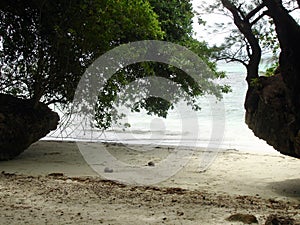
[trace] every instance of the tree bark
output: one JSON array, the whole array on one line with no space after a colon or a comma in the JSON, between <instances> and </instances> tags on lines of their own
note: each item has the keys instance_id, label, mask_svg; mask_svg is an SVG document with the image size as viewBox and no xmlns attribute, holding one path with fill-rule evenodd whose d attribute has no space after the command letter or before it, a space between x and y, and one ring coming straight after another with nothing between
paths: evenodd
<instances>
[{"instance_id":1,"label":"tree bark","mask_svg":"<svg viewBox=\"0 0 300 225\"><path fill-rule=\"evenodd\" d=\"M282 5L281 0L264 0L265 3L268 8L268 14L273 20L276 27L277 36L280 43L281 52L279 61L281 73L283 77L284 81L289 89L289 93L294 106L295 112L300 110L300 90L299 92L300 84L300 40L299 42L300 34L300 27L295 20L291 17L286 9Z\"/></svg>"},{"instance_id":2,"label":"tree bark","mask_svg":"<svg viewBox=\"0 0 300 225\"><path fill-rule=\"evenodd\" d=\"M258 78L259 66L259 65L261 58L261 50L258 39L256 37L253 33L252 29L252 25L250 21L251 17L251 13L247 16L242 13L231 1L227 0L222 0L222 2L223 6L229 10L233 16L235 25L236 25L240 32L242 33L249 43L252 52L248 54L249 60L249 62L247 66L247 75L246 79L249 85L254 78ZM261 10L261 6L258 6L257 9Z\"/></svg>"},{"instance_id":3,"label":"tree bark","mask_svg":"<svg viewBox=\"0 0 300 225\"><path fill-rule=\"evenodd\" d=\"M245 108L251 110L257 106L258 96L253 94L251 83L253 79L257 79L259 76L259 65L261 58L262 51L258 40L252 30L253 25L249 20L264 7L264 4L259 5L252 11L247 15L246 15L229 0L222 0L223 6L228 9L231 13L234 19L235 24L239 30L244 36L248 42L251 49L251 51L248 51L249 62L246 64L247 72L246 80L248 84L248 90L246 95Z\"/></svg>"}]
</instances>

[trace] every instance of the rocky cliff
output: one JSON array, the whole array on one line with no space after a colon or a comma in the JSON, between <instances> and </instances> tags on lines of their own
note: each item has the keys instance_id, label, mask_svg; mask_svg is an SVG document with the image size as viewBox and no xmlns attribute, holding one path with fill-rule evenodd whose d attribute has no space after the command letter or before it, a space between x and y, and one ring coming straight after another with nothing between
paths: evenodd
<instances>
[{"instance_id":1,"label":"rocky cliff","mask_svg":"<svg viewBox=\"0 0 300 225\"><path fill-rule=\"evenodd\" d=\"M280 73L270 77L259 77L252 85L249 89L245 100L246 118L246 123L256 136L263 139L277 150L283 154L295 157L300 159L300 128L299 117L296 112L290 93Z\"/></svg>"},{"instance_id":2,"label":"rocky cliff","mask_svg":"<svg viewBox=\"0 0 300 225\"><path fill-rule=\"evenodd\" d=\"M56 129L59 121L59 117L57 113L54 112L50 109L43 103L39 103L34 107L31 100L26 100L17 98L10 95L0 94L0 160L6 160L11 159L21 153L33 143L37 141L41 138L45 136L52 130Z\"/></svg>"}]
</instances>

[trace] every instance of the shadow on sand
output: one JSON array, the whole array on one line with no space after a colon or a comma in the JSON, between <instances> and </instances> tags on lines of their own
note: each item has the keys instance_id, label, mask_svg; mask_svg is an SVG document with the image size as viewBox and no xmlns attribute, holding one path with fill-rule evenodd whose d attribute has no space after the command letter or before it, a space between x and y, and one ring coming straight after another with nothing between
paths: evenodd
<instances>
[{"instance_id":1,"label":"shadow on sand","mask_svg":"<svg viewBox=\"0 0 300 225\"><path fill-rule=\"evenodd\" d=\"M273 182L268 185L269 188L276 193L282 196L295 198L299 200L300 202L300 179L288 179L283 181L277 182Z\"/></svg>"}]
</instances>

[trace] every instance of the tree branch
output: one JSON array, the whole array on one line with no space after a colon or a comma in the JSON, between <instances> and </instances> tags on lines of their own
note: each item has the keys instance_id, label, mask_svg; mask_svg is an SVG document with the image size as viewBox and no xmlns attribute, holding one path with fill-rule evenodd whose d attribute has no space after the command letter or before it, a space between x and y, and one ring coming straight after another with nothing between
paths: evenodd
<instances>
[{"instance_id":1,"label":"tree branch","mask_svg":"<svg viewBox=\"0 0 300 225\"><path fill-rule=\"evenodd\" d=\"M241 10L242 4L241 4L236 8L240 15L243 19L246 19L246 16L245 16L243 11Z\"/></svg>"},{"instance_id":2,"label":"tree branch","mask_svg":"<svg viewBox=\"0 0 300 225\"><path fill-rule=\"evenodd\" d=\"M238 27L239 31L243 34L250 46L252 51L250 55L249 56L249 61L246 67L247 69L247 77L246 79L249 85L250 85L251 80L258 77L258 69L261 58L261 48L259 44L259 41L253 33L252 30L252 25L247 17L243 18L242 15L239 15L239 9L229 0L221 0L223 6L229 10L233 16L235 25ZM255 11L255 9L252 13L252 15ZM256 11L259 9L257 7Z\"/></svg>"},{"instance_id":3,"label":"tree branch","mask_svg":"<svg viewBox=\"0 0 300 225\"><path fill-rule=\"evenodd\" d=\"M228 63L229 62L238 62L244 65L244 66L248 66L247 65L244 60L228 56L223 56L219 57L216 57L216 60L219 61L224 60Z\"/></svg>"},{"instance_id":4,"label":"tree branch","mask_svg":"<svg viewBox=\"0 0 300 225\"><path fill-rule=\"evenodd\" d=\"M246 44L246 50L249 57L251 56L251 48L248 42L244 39L244 40Z\"/></svg>"},{"instance_id":5,"label":"tree branch","mask_svg":"<svg viewBox=\"0 0 300 225\"><path fill-rule=\"evenodd\" d=\"M267 15L268 11L264 11L261 15L258 16L255 20L251 22L251 26L253 26L255 24L261 19L265 16Z\"/></svg>"},{"instance_id":6,"label":"tree branch","mask_svg":"<svg viewBox=\"0 0 300 225\"><path fill-rule=\"evenodd\" d=\"M63 97L59 99L54 99L44 103L47 105L59 103L62 103L63 101Z\"/></svg>"},{"instance_id":7,"label":"tree branch","mask_svg":"<svg viewBox=\"0 0 300 225\"><path fill-rule=\"evenodd\" d=\"M263 3L261 4L254 9L249 13L248 14L246 17L247 20L249 20L254 16L262 9L265 7L265 4Z\"/></svg>"}]
</instances>

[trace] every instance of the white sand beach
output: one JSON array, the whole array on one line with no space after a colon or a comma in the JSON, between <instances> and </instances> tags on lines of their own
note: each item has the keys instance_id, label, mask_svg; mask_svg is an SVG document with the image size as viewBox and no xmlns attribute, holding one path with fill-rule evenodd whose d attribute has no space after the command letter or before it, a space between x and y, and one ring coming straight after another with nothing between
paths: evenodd
<instances>
[{"instance_id":1,"label":"white sand beach","mask_svg":"<svg viewBox=\"0 0 300 225\"><path fill-rule=\"evenodd\" d=\"M282 155L259 153L249 153L232 150L222 150L207 170L199 172L199 164L204 153L202 148L194 151L186 165L171 177L153 185L147 185L123 184L117 181L109 181L92 169L85 161L76 143L72 142L41 141L36 143L14 160L0 162L0 200L1 209L0 218L0 224L108 224L243 224L252 222L247 221L247 216L254 216L259 224L264 224L270 215L288 218L296 224L300 222L300 160ZM110 143L105 145L105 149L118 160L128 165L137 165L141 168L158 167L161 161L172 153L173 147L161 146L153 148L143 145L126 145ZM81 143L81 147L95 145L92 143ZM116 169L109 174L118 173Z\"/></svg>"}]
</instances>

